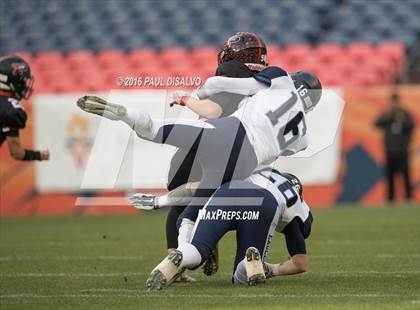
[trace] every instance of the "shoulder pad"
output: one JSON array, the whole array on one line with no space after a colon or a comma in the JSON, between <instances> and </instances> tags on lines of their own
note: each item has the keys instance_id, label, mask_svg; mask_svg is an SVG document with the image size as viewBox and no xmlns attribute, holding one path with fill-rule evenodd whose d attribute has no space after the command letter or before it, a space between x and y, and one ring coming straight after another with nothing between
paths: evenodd
<instances>
[{"instance_id":1,"label":"shoulder pad","mask_svg":"<svg viewBox=\"0 0 420 310\"><path fill-rule=\"evenodd\" d=\"M271 66L273 67L268 67L261 71L253 77L258 81L261 82L270 87L271 85L271 80L279 77L288 76L288 73L284 70L278 67L277 67Z\"/></svg>"}]
</instances>

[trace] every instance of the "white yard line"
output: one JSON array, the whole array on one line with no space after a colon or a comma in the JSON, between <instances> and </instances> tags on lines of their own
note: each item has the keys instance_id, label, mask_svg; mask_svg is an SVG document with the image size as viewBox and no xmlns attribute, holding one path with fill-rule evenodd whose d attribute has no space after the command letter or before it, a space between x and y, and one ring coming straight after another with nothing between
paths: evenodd
<instances>
[{"instance_id":1,"label":"white yard line","mask_svg":"<svg viewBox=\"0 0 420 310\"><path fill-rule=\"evenodd\" d=\"M333 298L380 298L401 297L397 294L267 294L269 293L261 294L182 294L168 294L167 292L161 293L152 293L140 290L136 291L124 290L119 291L126 294L92 294L88 293L72 294L43 295L41 294L6 294L0 295L0 299L30 299L45 298L49 299L68 298L113 298L117 297L126 298L163 298L161 297L170 298L191 298L192 296L195 298L236 298L241 299L270 298L312 298L316 299ZM112 291L100 289L98 292L108 293ZM402 296L405 297L417 297L417 295L411 295L409 296ZM410 303L417 303L416 299ZM90 292L96 292L93 288ZM118 290L114 290L113 291L118 292Z\"/></svg>"},{"instance_id":2,"label":"white yard line","mask_svg":"<svg viewBox=\"0 0 420 310\"><path fill-rule=\"evenodd\" d=\"M143 261L147 258L143 256L41 256L37 257L25 256L0 256L0 260L5 262L10 261L18 261L49 260L59 260L57 261L66 260L108 260L115 261L122 260ZM407 258L420 259L420 254L400 254L384 253L367 256L370 257L385 259L395 258L396 259ZM352 255L310 255L310 259L338 259L351 256Z\"/></svg>"},{"instance_id":3,"label":"white yard line","mask_svg":"<svg viewBox=\"0 0 420 310\"><path fill-rule=\"evenodd\" d=\"M319 240L310 240L309 243L314 244L339 245L391 245L398 244L402 241L398 239L392 240L374 240L352 239L323 239ZM37 247L42 246L66 246L77 244L79 246L108 246L121 241L109 238L105 240L80 241L74 240L63 241L47 240L33 240L36 244ZM29 244L24 244L12 242L9 242L0 244L1 247L27 247ZM136 240L132 239L127 239L123 242L137 242ZM417 244L418 240L408 240L405 242L411 242Z\"/></svg>"},{"instance_id":4,"label":"white yard line","mask_svg":"<svg viewBox=\"0 0 420 310\"><path fill-rule=\"evenodd\" d=\"M324 239L322 240L310 240L309 243L325 244L338 245L386 245L397 244L401 242L402 241L397 239L393 240L369 240L349 239L340 240L338 239Z\"/></svg>"},{"instance_id":5,"label":"white yard line","mask_svg":"<svg viewBox=\"0 0 420 310\"><path fill-rule=\"evenodd\" d=\"M420 259L420 254L402 254L384 253L380 253L382 254L366 255L367 258L374 258L389 259L396 258L394 259L409 258ZM343 255L318 255L314 254L314 255L309 254L309 258L312 259L337 259L346 258L354 256L349 254L347 255L341 254Z\"/></svg>"},{"instance_id":6,"label":"white yard line","mask_svg":"<svg viewBox=\"0 0 420 310\"><path fill-rule=\"evenodd\" d=\"M146 258L143 256L51 256L41 257L19 256L0 256L0 261L22 261L45 260L87 260L123 260L144 261Z\"/></svg>"},{"instance_id":7,"label":"white yard line","mask_svg":"<svg viewBox=\"0 0 420 310\"><path fill-rule=\"evenodd\" d=\"M150 273L135 272L131 272L109 273L79 273L75 272L57 273L45 273L39 272L37 273L29 272L27 273L0 273L0 277L35 277L33 278L40 277L83 277L113 277L136 276L146 276ZM389 271L373 271L370 270L366 271L341 271L319 272L311 272L308 274L324 276L327 275L349 277L357 277L370 276L372 275L377 276L384 275L407 276L416 275L420 274L420 270L411 270ZM222 272L221 275L230 277L231 273Z\"/></svg>"},{"instance_id":8,"label":"white yard line","mask_svg":"<svg viewBox=\"0 0 420 310\"><path fill-rule=\"evenodd\" d=\"M135 276L142 276L149 275L149 273L137 273L133 272L121 273L73 273L69 272L71 273L0 273L0 277L36 277L72 277L114 277Z\"/></svg>"},{"instance_id":9,"label":"white yard line","mask_svg":"<svg viewBox=\"0 0 420 310\"><path fill-rule=\"evenodd\" d=\"M420 274L420 270L411 270L391 271L374 271L370 270L368 271L334 271L328 272L325 274L340 275L365 275L369 274L380 275L404 275L409 274L407 275L416 274ZM324 273L319 273L322 274Z\"/></svg>"}]
</instances>

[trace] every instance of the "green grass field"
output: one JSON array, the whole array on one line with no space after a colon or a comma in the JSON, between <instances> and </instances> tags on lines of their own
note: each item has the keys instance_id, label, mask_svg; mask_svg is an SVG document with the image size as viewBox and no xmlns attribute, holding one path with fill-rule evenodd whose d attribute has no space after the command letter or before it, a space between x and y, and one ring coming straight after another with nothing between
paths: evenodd
<instances>
[{"instance_id":1,"label":"green grass field","mask_svg":"<svg viewBox=\"0 0 420 310\"><path fill-rule=\"evenodd\" d=\"M212 277L205 277L199 269L190 273L198 280L193 284L176 284L162 291L150 293L145 290L145 281L150 271L165 255L164 229L165 213L161 212L127 216L76 217L70 218L21 218L0 220L0 309L158 309L243 308L328 309L420 309L420 208L404 206L396 208L339 208L324 210L314 210L315 223L308 245L310 260L310 271L305 274L271 279L262 287L233 287L230 283L232 263L235 250L234 233L227 234L220 246L221 265L218 273ZM275 235L268 261L279 261L287 258L282 235Z\"/></svg>"}]
</instances>

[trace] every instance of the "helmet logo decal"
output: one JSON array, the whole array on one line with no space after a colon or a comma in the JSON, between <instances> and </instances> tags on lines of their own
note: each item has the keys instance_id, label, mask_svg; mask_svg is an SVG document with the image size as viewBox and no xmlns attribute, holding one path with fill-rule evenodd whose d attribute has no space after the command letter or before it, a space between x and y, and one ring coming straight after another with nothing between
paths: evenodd
<instances>
[{"instance_id":1,"label":"helmet logo decal","mask_svg":"<svg viewBox=\"0 0 420 310\"><path fill-rule=\"evenodd\" d=\"M15 74L19 74L25 70L26 69L26 65L22 63L12 63L11 66L13 70L14 75Z\"/></svg>"}]
</instances>

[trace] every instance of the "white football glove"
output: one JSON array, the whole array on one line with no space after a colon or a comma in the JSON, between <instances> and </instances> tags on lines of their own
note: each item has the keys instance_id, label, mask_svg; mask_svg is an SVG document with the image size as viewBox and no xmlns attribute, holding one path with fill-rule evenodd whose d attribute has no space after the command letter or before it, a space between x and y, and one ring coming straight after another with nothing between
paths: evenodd
<instances>
[{"instance_id":1,"label":"white football glove","mask_svg":"<svg viewBox=\"0 0 420 310\"><path fill-rule=\"evenodd\" d=\"M159 207L157 204L157 197L154 195L150 195L141 193L137 193L129 197L131 205L132 205L136 208L144 210L150 210L159 209Z\"/></svg>"}]
</instances>

